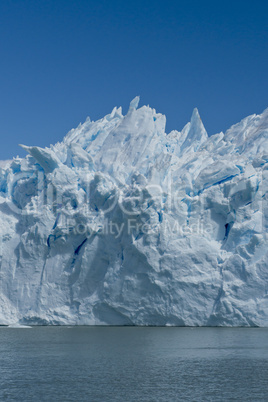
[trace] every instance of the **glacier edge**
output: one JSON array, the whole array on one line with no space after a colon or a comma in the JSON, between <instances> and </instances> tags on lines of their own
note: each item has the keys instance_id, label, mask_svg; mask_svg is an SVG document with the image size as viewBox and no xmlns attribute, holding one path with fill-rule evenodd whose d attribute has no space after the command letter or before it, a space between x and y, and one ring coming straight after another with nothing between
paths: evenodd
<instances>
[{"instance_id":1,"label":"glacier edge","mask_svg":"<svg viewBox=\"0 0 268 402\"><path fill-rule=\"evenodd\" d=\"M112 113L95 122L88 119L66 135L63 141L44 149L37 146L21 146L30 154L25 158L16 158L0 165L0 325L154 325L195 326L268 326L268 108L260 115L252 115L233 126L226 132L208 136L196 108L190 122L179 132L165 133L166 117L147 106L138 107L139 96L131 102L128 113L124 116L121 108L114 108Z\"/></svg>"}]
</instances>

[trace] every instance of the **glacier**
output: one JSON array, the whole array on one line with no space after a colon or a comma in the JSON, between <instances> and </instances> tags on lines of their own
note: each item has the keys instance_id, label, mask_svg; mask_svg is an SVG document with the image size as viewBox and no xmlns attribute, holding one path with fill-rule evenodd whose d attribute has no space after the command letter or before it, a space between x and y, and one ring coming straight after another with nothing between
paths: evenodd
<instances>
[{"instance_id":1,"label":"glacier","mask_svg":"<svg viewBox=\"0 0 268 402\"><path fill-rule=\"evenodd\" d=\"M96 122L89 119L68 133L62 141L45 148L21 145L27 152L27 157L0 162L0 325L145 325L168 326L268 326L268 108L262 114L249 116L223 133L208 136L197 109L194 109L190 122L179 132L175 130L165 134L166 117L148 106L138 108L139 96L130 103L128 113L123 116L121 108L114 108L111 114Z\"/></svg>"}]
</instances>

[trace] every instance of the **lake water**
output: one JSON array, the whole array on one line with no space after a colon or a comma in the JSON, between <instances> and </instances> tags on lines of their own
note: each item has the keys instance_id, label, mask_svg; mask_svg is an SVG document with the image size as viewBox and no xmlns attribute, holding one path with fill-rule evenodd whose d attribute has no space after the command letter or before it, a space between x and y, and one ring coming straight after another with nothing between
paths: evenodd
<instances>
[{"instance_id":1,"label":"lake water","mask_svg":"<svg viewBox=\"0 0 268 402\"><path fill-rule=\"evenodd\" d=\"M268 401L268 329L247 328L204 328L104 327L36 327L29 329L21 329L0 327L0 401L102 401L160 401Z\"/></svg>"}]
</instances>

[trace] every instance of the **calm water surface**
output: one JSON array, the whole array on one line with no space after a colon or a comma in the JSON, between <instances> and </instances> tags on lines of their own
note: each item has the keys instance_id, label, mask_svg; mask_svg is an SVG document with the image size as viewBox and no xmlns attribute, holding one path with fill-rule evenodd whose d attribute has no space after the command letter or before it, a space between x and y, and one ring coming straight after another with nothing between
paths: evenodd
<instances>
[{"instance_id":1,"label":"calm water surface","mask_svg":"<svg viewBox=\"0 0 268 402\"><path fill-rule=\"evenodd\" d=\"M0 401L137 401L268 401L268 329L187 328L94 327L37 327L30 329L21 329L0 327Z\"/></svg>"}]
</instances>

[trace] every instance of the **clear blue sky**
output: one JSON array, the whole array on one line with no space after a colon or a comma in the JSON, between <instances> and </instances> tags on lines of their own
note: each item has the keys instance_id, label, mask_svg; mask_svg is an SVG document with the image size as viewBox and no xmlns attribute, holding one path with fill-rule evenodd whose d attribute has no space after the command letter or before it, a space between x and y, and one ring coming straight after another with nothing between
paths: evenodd
<instances>
[{"instance_id":1,"label":"clear blue sky","mask_svg":"<svg viewBox=\"0 0 268 402\"><path fill-rule=\"evenodd\" d=\"M185 1L95 0L0 0L0 159L6 159L25 154L16 144L47 146L60 140L69 130L85 120L88 114L94 121L110 112L114 106L122 106L125 114L131 99L137 95L141 95L141 104L148 104L167 116L167 132L175 128L180 130L190 118L193 108L197 106L209 134L223 131L249 114L260 113L268 106L268 17L268 3L264 1Z\"/></svg>"}]
</instances>

